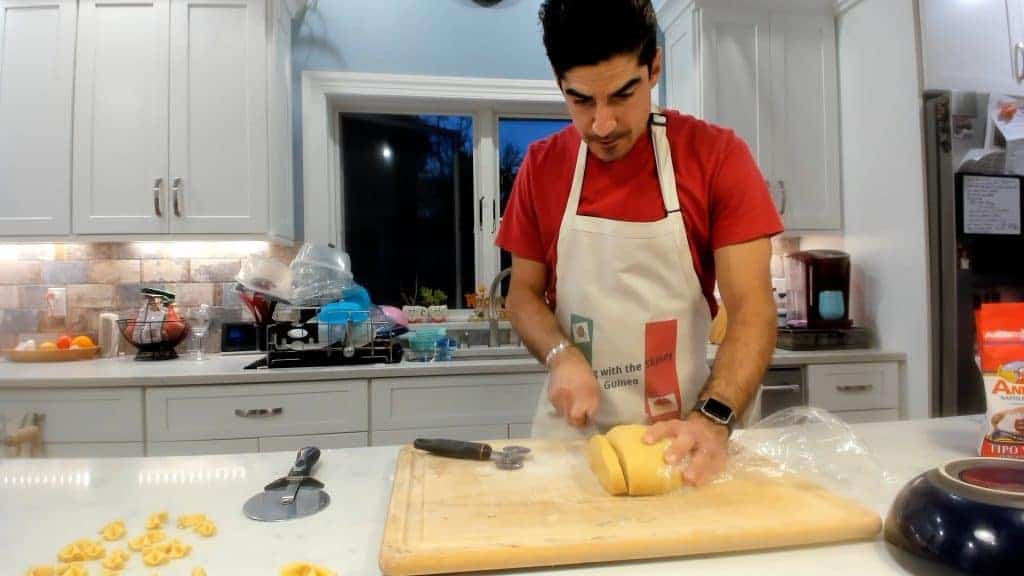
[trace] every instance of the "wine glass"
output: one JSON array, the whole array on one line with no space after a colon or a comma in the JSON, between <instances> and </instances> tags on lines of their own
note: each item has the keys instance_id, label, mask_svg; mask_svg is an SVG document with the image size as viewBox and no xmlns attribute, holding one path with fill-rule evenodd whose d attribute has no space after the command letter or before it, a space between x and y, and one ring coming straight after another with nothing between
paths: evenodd
<instances>
[{"instance_id":1,"label":"wine glass","mask_svg":"<svg viewBox=\"0 0 1024 576\"><path fill-rule=\"evenodd\" d=\"M209 330L210 322L210 313L208 304L201 304L203 305L191 309L189 320L192 341L190 346L191 358L196 361L203 361L207 359L204 352L205 344L204 339Z\"/></svg>"}]
</instances>

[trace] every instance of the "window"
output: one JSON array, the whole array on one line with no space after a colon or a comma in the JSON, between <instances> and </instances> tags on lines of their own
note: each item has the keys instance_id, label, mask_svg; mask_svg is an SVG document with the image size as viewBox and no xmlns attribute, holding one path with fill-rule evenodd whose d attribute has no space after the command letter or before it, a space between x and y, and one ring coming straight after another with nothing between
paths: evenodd
<instances>
[{"instance_id":1,"label":"window","mask_svg":"<svg viewBox=\"0 0 1024 576\"><path fill-rule=\"evenodd\" d=\"M340 165L341 240L350 256L356 279L368 289L375 303L401 306L425 287L445 291L450 308L466 307L464 296L480 285L488 286L497 272L511 265L511 257L493 245L500 220L529 144L569 125L564 115L503 112L490 107L432 106L408 102L396 107L353 106L337 109Z\"/></svg>"},{"instance_id":2,"label":"window","mask_svg":"<svg viewBox=\"0 0 1024 576\"><path fill-rule=\"evenodd\" d=\"M528 147L531 143L549 136L568 126L571 122L566 119L524 118L501 117L498 122L500 199L500 213L503 215L512 191L514 182ZM501 251L501 270L511 266L511 255L505 251Z\"/></svg>"},{"instance_id":3,"label":"window","mask_svg":"<svg viewBox=\"0 0 1024 576\"><path fill-rule=\"evenodd\" d=\"M400 305L424 287L443 290L449 297L449 304L458 306L458 295L472 290L476 283L475 258L472 117L456 115L359 114L342 114L341 123L344 190L345 244L359 281L367 288L375 302Z\"/></svg>"}]
</instances>

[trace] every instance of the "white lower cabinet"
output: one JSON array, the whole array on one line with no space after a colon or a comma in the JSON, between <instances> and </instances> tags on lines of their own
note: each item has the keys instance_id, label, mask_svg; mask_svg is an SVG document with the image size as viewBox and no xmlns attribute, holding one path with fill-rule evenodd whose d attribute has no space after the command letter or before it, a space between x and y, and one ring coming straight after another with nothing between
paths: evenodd
<instances>
[{"instance_id":1,"label":"white lower cabinet","mask_svg":"<svg viewBox=\"0 0 1024 576\"><path fill-rule=\"evenodd\" d=\"M151 388L146 391L147 440L151 442L209 440L326 434L368 431L368 380L344 380L342 381Z\"/></svg>"},{"instance_id":2,"label":"white lower cabinet","mask_svg":"<svg viewBox=\"0 0 1024 576\"><path fill-rule=\"evenodd\" d=\"M899 419L899 366L897 362L877 363L812 365L807 368L808 403L812 406L823 408L832 412L849 423L895 420Z\"/></svg>"},{"instance_id":3,"label":"white lower cabinet","mask_svg":"<svg viewBox=\"0 0 1024 576\"><path fill-rule=\"evenodd\" d=\"M142 457L145 452L145 444L141 442L128 442L124 443L50 443L45 446L45 457L56 458L99 458L122 457Z\"/></svg>"},{"instance_id":4,"label":"white lower cabinet","mask_svg":"<svg viewBox=\"0 0 1024 576\"><path fill-rule=\"evenodd\" d=\"M532 424L526 423L514 423L509 425L509 439L529 439L532 435Z\"/></svg>"},{"instance_id":5,"label":"white lower cabinet","mask_svg":"<svg viewBox=\"0 0 1024 576\"><path fill-rule=\"evenodd\" d=\"M312 435L298 436L268 437L259 439L259 452L295 451L308 446L315 446L321 449L336 449L365 447L369 445L369 436L367 432L358 432L354 433Z\"/></svg>"},{"instance_id":6,"label":"white lower cabinet","mask_svg":"<svg viewBox=\"0 0 1024 576\"><path fill-rule=\"evenodd\" d=\"M245 439L208 440L196 441L162 442L149 442L146 449L147 456L178 456L211 455L253 453L259 452L259 439L253 438Z\"/></svg>"},{"instance_id":7,"label":"white lower cabinet","mask_svg":"<svg viewBox=\"0 0 1024 576\"><path fill-rule=\"evenodd\" d=\"M416 438L441 438L468 441L487 441L508 439L508 426L499 424L487 426L463 426L428 428L422 428L398 430L380 430L372 432L371 443L375 446L411 444Z\"/></svg>"},{"instance_id":8,"label":"white lower cabinet","mask_svg":"<svg viewBox=\"0 0 1024 576\"><path fill-rule=\"evenodd\" d=\"M529 426L522 423L531 421L545 377L543 373L415 377L372 380L371 387L371 445L406 444L419 437L439 437L462 440L496 440L528 436Z\"/></svg>"}]
</instances>

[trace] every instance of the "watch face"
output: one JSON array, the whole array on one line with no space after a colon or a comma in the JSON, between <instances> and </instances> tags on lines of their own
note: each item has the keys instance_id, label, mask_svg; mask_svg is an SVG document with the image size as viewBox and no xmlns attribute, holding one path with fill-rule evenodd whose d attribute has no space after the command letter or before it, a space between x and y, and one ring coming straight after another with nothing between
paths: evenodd
<instances>
[{"instance_id":1,"label":"watch face","mask_svg":"<svg viewBox=\"0 0 1024 576\"><path fill-rule=\"evenodd\" d=\"M716 419L724 423L726 423L730 421L733 415L733 410L723 403L713 398L709 398L705 400L702 411Z\"/></svg>"}]
</instances>

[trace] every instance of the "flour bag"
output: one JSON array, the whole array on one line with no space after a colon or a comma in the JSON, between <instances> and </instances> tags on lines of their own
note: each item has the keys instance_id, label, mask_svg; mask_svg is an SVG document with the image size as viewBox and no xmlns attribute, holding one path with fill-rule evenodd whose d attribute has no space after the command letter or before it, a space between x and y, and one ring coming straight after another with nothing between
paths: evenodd
<instances>
[{"instance_id":1,"label":"flour bag","mask_svg":"<svg viewBox=\"0 0 1024 576\"><path fill-rule=\"evenodd\" d=\"M978 360L983 376L986 393L987 408L979 450L980 456L993 457L1024 458L1024 303L993 303L983 304L976 314L976 322L978 346Z\"/></svg>"}]
</instances>

